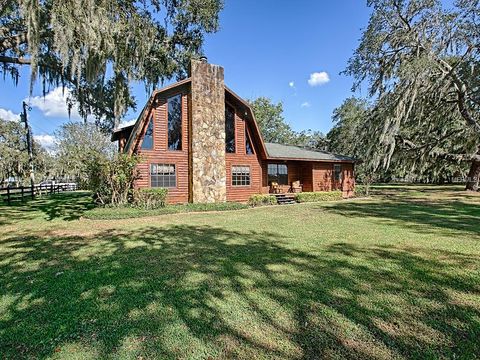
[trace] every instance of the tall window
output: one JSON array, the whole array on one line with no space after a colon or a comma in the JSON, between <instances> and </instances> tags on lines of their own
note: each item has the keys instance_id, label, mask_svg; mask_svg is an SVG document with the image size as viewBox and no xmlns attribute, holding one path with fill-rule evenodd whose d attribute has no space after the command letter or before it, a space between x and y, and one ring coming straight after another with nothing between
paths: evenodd
<instances>
[{"instance_id":1,"label":"tall window","mask_svg":"<svg viewBox=\"0 0 480 360\"><path fill-rule=\"evenodd\" d=\"M161 187L170 188L176 186L176 173L174 164L150 164L151 187Z\"/></svg>"},{"instance_id":2,"label":"tall window","mask_svg":"<svg viewBox=\"0 0 480 360\"><path fill-rule=\"evenodd\" d=\"M142 142L141 149L148 150L154 149L153 148L153 130L154 126L153 121L153 115L150 119Z\"/></svg>"},{"instance_id":3,"label":"tall window","mask_svg":"<svg viewBox=\"0 0 480 360\"><path fill-rule=\"evenodd\" d=\"M225 124L226 144L226 148L225 148L227 153L235 153L235 114L234 109L229 106L225 106Z\"/></svg>"},{"instance_id":4,"label":"tall window","mask_svg":"<svg viewBox=\"0 0 480 360\"><path fill-rule=\"evenodd\" d=\"M342 181L342 165L340 164L334 164L334 171L333 176L334 174L334 180L340 182Z\"/></svg>"},{"instance_id":5,"label":"tall window","mask_svg":"<svg viewBox=\"0 0 480 360\"><path fill-rule=\"evenodd\" d=\"M254 153L251 141L246 127L245 129L245 136L246 142L245 147L246 145L246 154L249 155L253 155Z\"/></svg>"},{"instance_id":6,"label":"tall window","mask_svg":"<svg viewBox=\"0 0 480 360\"><path fill-rule=\"evenodd\" d=\"M182 108L181 110L182 102L181 95L179 94L172 97L168 98L168 150L182 150Z\"/></svg>"},{"instance_id":7,"label":"tall window","mask_svg":"<svg viewBox=\"0 0 480 360\"><path fill-rule=\"evenodd\" d=\"M275 182L281 185L288 185L288 169L286 164L268 164L268 184L272 184L270 183Z\"/></svg>"},{"instance_id":8,"label":"tall window","mask_svg":"<svg viewBox=\"0 0 480 360\"><path fill-rule=\"evenodd\" d=\"M250 184L250 167L248 166L232 166L232 185L235 186L249 186Z\"/></svg>"}]
</instances>

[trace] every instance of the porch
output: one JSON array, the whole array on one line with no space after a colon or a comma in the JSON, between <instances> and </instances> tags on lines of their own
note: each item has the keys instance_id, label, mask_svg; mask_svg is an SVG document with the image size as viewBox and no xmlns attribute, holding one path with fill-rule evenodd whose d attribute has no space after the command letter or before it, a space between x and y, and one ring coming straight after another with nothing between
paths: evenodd
<instances>
[{"instance_id":1,"label":"porch","mask_svg":"<svg viewBox=\"0 0 480 360\"><path fill-rule=\"evenodd\" d=\"M329 162L322 162L295 160L275 161L270 160L262 164L262 192L277 195L293 195L299 192L340 191L344 192L344 198L353 195L354 188L353 163Z\"/></svg>"}]
</instances>

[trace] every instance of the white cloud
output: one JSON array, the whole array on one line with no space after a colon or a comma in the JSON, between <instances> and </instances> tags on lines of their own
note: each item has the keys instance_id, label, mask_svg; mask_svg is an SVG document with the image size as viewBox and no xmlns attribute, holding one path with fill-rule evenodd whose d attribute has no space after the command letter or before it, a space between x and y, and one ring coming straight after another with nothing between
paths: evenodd
<instances>
[{"instance_id":1,"label":"white cloud","mask_svg":"<svg viewBox=\"0 0 480 360\"><path fill-rule=\"evenodd\" d=\"M295 85L294 81L290 81L289 83L289 87L294 88L295 86Z\"/></svg>"},{"instance_id":2,"label":"white cloud","mask_svg":"<svg viewBox=\"0 0 480 360\"><path fill-rule=\"evenodd\" d=\"M46 117L68 118L68 108L66 102L67 98L70 93L70 90L66 88L62 90L62 87L58 87L53 90L44 96L36 96L25 100L30 106L38 108ZM76 107L74 105L71 110L70 117L73 120L78 120L82 119L79 114Z\"/></svg>"},{"instance_id":3,"label":"white cloud","mask_svg":"<svg viewBox=\"0 0 480 360\"><path fill-rule=\"evenodd\" d=\"M9 121L19 121L20 119L20 114L16 114L9 110L4 109L0 108L0 119L6 120Z\"/></svg>"},{"instance_id":4,"label":"white cloud","mask_svg":"<svg viewBox=\"0 0 480 360\"><path fill-rule=\"evenodd\" d=\"M43 134L39 135L34 135L33 137L36 142L37 142L48 151L52 151L54 147L56 142L56 138L54 136L47 134Z\"/></svg>"},{"instance_id":5,"label":"white cloud","mask_svg":"<svg viewBox=\"0 0 480 360\"><path fill-rule=\"evenodd\" d=\"M309 80L308 79L308 84L313 87L323 85L329 82L330 80L329 76L327 72L315 72L311 74Z\"/></svg>"},{"instance_id":6,"label":"white cloud","mask_svg":"<svg viewBox=\"0 0 480 360\"><path fill-rule=\"evenodd\" d=\"M119 129L122 128L130 126L135 124L137 120L138 119L131 119L133 120L123 121L121 122L118 127Z\"/></svg>"},{"instance_id":7,"label":"white cloud","mask_svg":"<svg viewBox=\"0 0 480 360\"><path fill-rule=\"evenodd\" d=\"M311 105L307 100L305 103L304 101L301 105L301 108L306 108L311 107Z\"/></svg>"}]
</instances>

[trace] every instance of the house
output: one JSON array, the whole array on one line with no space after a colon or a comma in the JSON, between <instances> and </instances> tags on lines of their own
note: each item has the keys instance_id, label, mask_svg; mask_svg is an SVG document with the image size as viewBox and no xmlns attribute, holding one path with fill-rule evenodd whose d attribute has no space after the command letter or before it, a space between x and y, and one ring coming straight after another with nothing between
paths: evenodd
<instances>
[{"instance_id":1,"label":"house","mask_svg":"<svg viewBox=\"0 0 480 360\"><path fill-rule=\"evenodd\" d=\"M354 190L354 159L322 151L304 149L299 147L264 142L251 109L247 102L236 94L224 84L224 69L217 65L210 64L204 59L191 61L190 77L153 92L135 124L114 130L111 141L118 141L119 152L142 154L142 161L138 166L140 176L135 187L165 187L169 189L168 203L245 201L253 194L272 192L272 182L276 192L285 193L292 191L292 184L298 185L294 191L323 191L342 190L344 197L352 197Z\"/></svg>"}]
</instances>

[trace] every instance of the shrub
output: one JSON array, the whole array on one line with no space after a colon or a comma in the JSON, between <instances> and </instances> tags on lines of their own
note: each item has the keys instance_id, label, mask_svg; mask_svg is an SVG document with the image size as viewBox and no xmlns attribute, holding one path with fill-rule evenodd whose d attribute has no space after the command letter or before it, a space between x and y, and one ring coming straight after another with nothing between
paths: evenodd
<instances>
[{"instance_id":1,"label":"shrub","mask_svg":"<svg viewBox=\"0 0 480 360\"><path fill-rule=\"evenodd\" d=\"M140 157L135 155L119 154L112 159L99 156L93 157L87 165L88 173L88 187L93 192L95 201L100 204L114 206L123 206L132 201L132 191L133 185L139 174L136 166L140 162Z\"/></svg>"},{"instance_id":2,"label":"shrub","mask_svg":"<svg viewBox=\"0 0 480 360\"><path fill-rule=\"evenodd\" d=\"M171 214L195 212L216 211L225 211L245 209L250 207L246 204L231 202L227 202L225 203L215 203L203 204L205 203L167 205L163 207L148 210L136 207L123 206L121 207L97 207L84 212L83 217L88 219L97 220L111 220L137 218L151 216L157 216Z\"/></svg>"},{"instance_id":3,"label":"shrub","mask_svg":"<svg viewBox=\"0 0 480 360\"><path fill-rule=\"evenodd\" d=\"M296 194L295 198L297 202L303 203L306 202L318 202L327 201L340 200L343 198L342 193L341 191L332 191L330 192L305 192Z\"/></svg>"},{"instance_id":4,"label":"shrub","mask_svg":"<svg viewBox=\"0 0 480 360\"><path fill-rule=\"evenodd\" d=\"M277 200L275 196L267 194L255 194L250 197L248 201L248 204L253 207L260 206L270 205L274 205L277 204Z\"/></svg>"},{"instance_id":5,"label":"shrub","mask_svg":"<svg viewBox=\"0 0 480 360\"><path fill-rule=\"evenodd\" d=\"M134 205L141 208L146 209L156 209L165 206L168 192L168 189L164 188L147 188L145 189L139 189L134 192Z\"/></svg>"},{"instance_id":6,"label":"shrub","mask_svg":"<svg viewBox=\"0 0 480 360\"><path fill-rule=\"evenodd\" d=\"M367 185L356 185L355 190L355 195L356 197L360 197L369 196L369 186Z\"/></svg>"}]
</instances>

